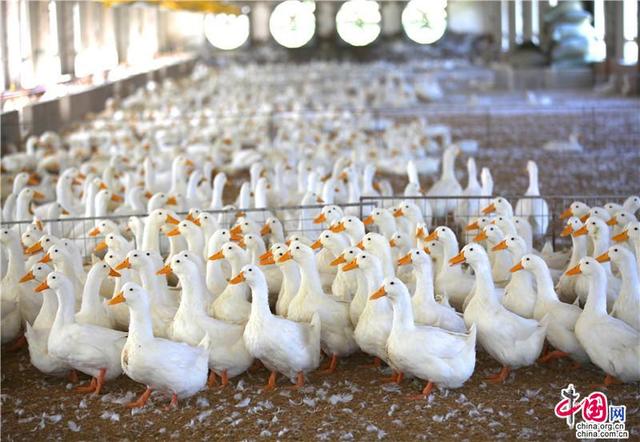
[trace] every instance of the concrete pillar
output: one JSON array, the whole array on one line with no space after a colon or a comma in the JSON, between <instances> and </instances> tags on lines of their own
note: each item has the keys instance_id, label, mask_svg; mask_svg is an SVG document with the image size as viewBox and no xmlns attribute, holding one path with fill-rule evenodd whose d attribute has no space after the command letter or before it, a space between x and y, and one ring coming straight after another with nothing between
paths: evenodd
<instances>
[{"instance_id":1,"label":"concrete pillar","mask_svg":"<svg viewBox=\"0 0 640 442\"><path fill-rule=\"evenodd\" d=\"M116 42L116 47L119 63L123 63L127 61L127 51L129 43L129 35L130 17L127 8L123 7L114 8L114 30Z\"/></svg>"},{"instance_id":2,"label":"concrete pillar","mask_svg":"<svg viewBox=\"0 0 640 442\"><path fill-rule=\"evenodd\" d=\"M257 42L266 42L271 38L269 28L269 20L271 12L275 4L263 2L253 3L251 7L250 17L251 27L251 40Z\"/></svg>"},{"instance_id":3,"label":"concrete pillar","mask_svg":"<svg viewBox=\"0 0 640 442\"><path fill-rule=\"evenodd\" d=\"M384 36L393 36L398 34L402 31L401 16L403 8L398 2L392 1L394 2L383 2L380 4L381 12L381 34Z\"/></svg>"},{"instance_id":4,"label":"concrete pillar","mask_svg":"<svg viewBox=\"0 0 640 442\"><path fill-rule=\"evenodd\" d=\"M63 75L68 74L74 75L74 63L75 59L74 40L73 17L73 2L56 2L56 8L58 36L58 49L61 66L61 72Z\"/></svg>"},{"instance_id":5,"label":"concrete pillar","mask_svg":"<svg viewBox=\"0 0 640 442\"><path fill-rule=\"evenodd\" d=\"M532 1L522 1L522 20L523 28L522 26L523 34L523 41L531 41L533 36L532 29Z\"/></svg>"},{"instance_id":6,"label":"concrete pillar","mask_svg":"<svg viewBox=\"0 0 640 442\"><path fill-rule=\"evenodd\" d=\"M509 41L509 50L513 49L517 45L516 26L516 5L515 1L508 1L508 13L509 21L508 19Z\"/></svg>"},{"instance_id":7,"label":"concrete pillar","mask_svg":"<svg viewBox=\"0 0 640 442\"><path fill-rule=\"evenodd\" d=\"M319 38L327 38L335 35L336 29L335 16L337 12L337 5L333 2L317 2L315 14L316 18L316 33Z\"/></svg>"}]
</instances>

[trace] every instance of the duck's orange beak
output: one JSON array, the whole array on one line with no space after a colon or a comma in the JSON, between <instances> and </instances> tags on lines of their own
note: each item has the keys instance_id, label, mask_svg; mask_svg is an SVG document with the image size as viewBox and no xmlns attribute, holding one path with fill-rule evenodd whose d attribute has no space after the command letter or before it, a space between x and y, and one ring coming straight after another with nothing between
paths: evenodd
<instances>
[{"instance_id":1,"label":"duck's orange beak","mask_svg":"<svg viewBox=\"0 0 640 442\"><path fill-rule=\"evenodd\" d=\"M99 228L97 227L96 227L91 230L90 230L88 234L90 237L94 237L99 235L101 233Z\"/></svg>"},{"instance_id":2,"label":"duck's orange beak","mask_svg":"<svg viewBox=\"0 0 640 442\"><path fill-rule=\"evenodd\" d=\"M35 289L35 292L41 292L49 288L47 281L43 281L42 283L38 285Z\"/></svg>"},{"instance_id":3,"label":"duck's orange beak","mask_svg":"<svg viewBox=\"0 0 640 442\"><path fill-rule=\"evenodd\" d=\"M318 240L314 241L311 245L311 247L313 250L317 250L322 248L323 247L322 243L319 238Z\"/></svg>"},{"instance_id":4,"label":"duck's orange beak","mask_svg":"<svg viewBox=\"0 0 640 442\"><path fill-rule=\"evenodd\" d=\"M335 233L339 233L345 231L345 227L343 222L340 222L330 227L330 230Z\"/></svg>"},{"instance_id":5,"label":"duck's orange beak","mask_svg":"<svg viewBox=\"0 0 640 442\"><path fill-rule=\"evenodd\" d=\"M324 202L324 200L320 197L319 196L316 198L316 202L319 204L323 204Z\"/></svg>"},{"instance_id":6,"label":"duck's orange beak","mask_svg":"<svg viewBox=\"0 0 640 442\"><path fill-rule=\"evenodd\" d=\"M571 275L569 276L577 275L582 273L580 267L580 265L579 264L574 267L566 271L566 275Z\"/></svg>"},{"instance_id":7,"label":"duck's orange beak","mask_svg":"<svg viewBox=\"0 0 640 442\"><path fill-rule=\"evenodd\" d=\"M271 252L268 252L260 256L259 263L261 266L272 265L276 263L276 262Z\"/></svg>"},{"instance_id":8,"label":"duck's orange beak","mask_svg":"<svg viewBox=\"0 0 640 442\"><path fill-rule=\"evenodd\" d=\"M459 253L454 257L449 260L450 267L451 266L457 265L463 263L464 263L466 259L464 253L462 251Z\"/></svg>"},{"instance_id":9,"label":"duck's orange beak","mask_svg":"<svg viewBox=\"0 0 640 442\"><path fill-rule=\"evenodd\" d=\"M360 267L358 265L356 260L355 259L353 260L342 267L342 271L349 271Z\"/></svg>"},{"instance_id":10,"label":"duck's orange beak","mask_svg":"<svg viewBox=\"0 0 640 442\"><path fill-rule=\"evenodd\" d=\"M524 269L524 268L521 263L522 262L518 262L517 264L513 266L510 270L511 273L515 273L516 272Z\"/></svg>"},{"instance_id":11,"label":"duck's orange beak","mask_svg":"<svg viewBox=\"0 0 640 442\"><path fill-rule=\"evenodd\" d=\"M268 250L266 252L259 256L259 258L260 260L270 258L268 257L273 257L273 255L272 251Z\"/></svg>"},{"instance_id":12,"label":"duck's orange beak","mask_svg":"<svg viewBox=\"0 0 640 442\"><path fill-rule=\"evenodd\" d=\"M261 229L260 232L261 235L264 236L272 233L269 223L265 223Z\"/></svg>"},{"instance_id":13,"label":"duck's orange beak","mask_svg":"<svg viewBox=\"0 0 640 442\"><path fill-rule=\"evenodd\" d=\"M561 233L561 237L565 237L570 235L573 233L573 229L571 225L566 225L562 231Z\"/></svg>"},{"instance_id":14,"label":"duck's orange beak","mask_svg":"<svg viewBox=\"0 0 640 442\"><path fill-rule=\"evenodd\" d=\"M473 240L474 242L478 242L484 240L486 240L488 237L486 233L487 232L482 231L477 235L475 236Z\"/></svg>"},{"instance_id":15,"label":"duck's orange beak","mask_svg":"<svg viewBox=\"0 0 640 442\"><path fill-rule=\"evenodd\" d=\"M109 187L105 183L101 181L99 184L99 190L107 190L108 188Z\"/></svg>"},{"instance_id":16,"label":"duck's orange beak","mask_svg":"<svg viewBox=\"0 0 640 442\"><path fill-rule=\"evenodd\" d=\"M330 262L331 267L332 266L336 266L347 262L343 255L342 254L340 255Z\"/></svg>"},{"instance_id":17,"label":"duck's orange beak","mask_svg":"<svg viewBox=\"0 0 640 442\"><path fill-rule=\"evenodd\" d=\"M131 269L131 264L128 258L129 257L127 257L115 267L115 270Z\"/></svg>"},{"instance_id":18,"label":"duck's orange beak","mask_svg":"<svg viewBox=\"0 0 640 442\"><path fill-rule=\"evenodd\" d=\"M629 240L629 235L627 230L625 230L620 233L619 234L612 237L612 240L616 242L624 242Z\"/></svg>"},{"instance_id":19,"label":"duck's orange beak","mask_svg":"<svg viewBox=\"0 0 640 442\"><path fill-rule=\"evenodd\" d=\"M412 260L411 253L409 253L398 259L398 265L407 265L412 263Z\"/></svg>"},{"instance_id":20,"label":"duck's orange beak","mask_svg":"<svg viewBox=\"0 0 640 442\"><path fill-rule=\"evenodd\" d=\"M177 200L175 196L171 196L167 199L166 204L169 205L177 205Z\"/></svg>"},{"instance_id":21,"label":"duck's orange beak","mask_svg":"<svg viewBox=\"0 0 640 442\"><path fill-rule=\"evenodd\" d=\"M324 213L320 213L320 214L316 216L313 220L313 223L316 224L320 224L326 221L327 219Z\"/></svg>"},{"instance_id":22,"label":"duck's orange beak","mask_svg":"<svg viewBox=\"0 0 640 442\"><path fill-rule=\"evenodd\" d=\"M46 198L44 194L38 191L34 191L33 194L33 199L37 200L38 201L44 200Z\"/></svg>"},{"instance_id":23,"label":"duck's orange beak","mask_svg":"<svg viewBox=\"0 0 640 442\"><path fill-rule=\"evenodd\" d=\"M279 263L283 263L289 260L293 259L292 255L290 251L287 251L283 256L279 258L277 262Z\"/></svg>"},{"instance_id":24,"label":"duck's orange beak","mask_svg":"<svg viewBox=\"0 0 640 442\"><path fill-rule=\"evenodd\" d=\"M389 242L390 247L397 247L397 241L396 243L395 239L391 239Z\"/></svg>"},{"instance_id":25,"label":"duck's orange beak","mask_svg":"<svg viewBox=\"0 0 640 442\"><path fill-rule=\"evenodd\" d=\"M148 199L149 199L154 195L149 191L145 191L144 196Z\"/></svg>"},{"instance_id":26,"label":"duck's orange beak","mask_svg":"<svg viewBox=\"0 0 640 442\"><path fill-rule=\"evenodd\" d=\"M424 241L432 241L440 239L436 230L433 230L425 239L424 237Z\"/></svg>"},{"instance_id":27,"label":"duck's orange beak","mask_svg":"<svg viewBox=\"0 0 640 442\"><path fill-rule=\"evenodd\" d=\"M589 214L588 213L586 214L581 217L580 216L580 221L583 223L585 223L589 217Z\"/></svg>"},{"instance_id":28,"label":"duck's orange beak","mask_svg":"<svg viewBox=\"0 0 640 442\"><path fill-rule=\"evenodd\" d=\"M466 231L471 231L478 230L480 227L478 222L476 221L474 221L466 226L464 229Z\"/></svg>"},{"instance_id":29,"label":"duck's orange beak","mask_svg":"<svg viewBox=\"0 0 640 442\"><path fill-rule=\"evenodd\" d=\"M36 174L31 174L28 179L27 184L33 186L38 185L40 182Z\"/></svg>"},{"instance_id":30,"label":"duck's orange beak","mask_svg":"<svg viewBox=\"0 0 640 442\"><path fill-rule=\"evenodd\" d=\"M169 224L177 225L179 224L179 220L178 220L169 214L167 214L165 221L165 222Z\"/></svg>"},{"instance_id":31,"label":"duck's orange beak","mask_svg":"<svg viewBox=\"0 0 640 442\"><path fill-rule=\"evenodd\" d=\"M244 272L240 272L239 274L232 278L229 282L230 284L234 285L239 284L245 281L245 279Z\"/></svg>"},{"instance_id":32,"label":"duck's orange beak","mask_svg":"<svg viewBox=\"0 0 640 442\"><path fill-rule=\"evenodd\" d=\"M230 229L230 233L233 235L237 235L242 233L242 229L241 225L235 225Z\"/></svg>"},{"instance_id":33,"label":"duck's orange beak","mask_svg":"<svg viewBox=\"0 0 640 442\"><path fill-rule=\"evenodd\" d=\"M112 268L110 268L109 273L108 275L112 277L121 277L121 274Z\"/></svg>"},{"instance_id":34,"label":"duck's orange beak","mask_svg":"<svg viewBox=\"0 0 640 442\"><path fill-rule=\"evenodd\" d=\"M562 212L560 216L560 219L566 219L572 216L573 214L573 212L571 208L569 207Z\"/></svg>"},{"instance_id":35,"label":"duck's orange beak","mask_svg":"<svg viewBox=\"0 0 640 442\"><path fill-rule=\"evenodd\" d=\"M171 273L172 271L172 269L170 265L166 265L156 272L156 275L166 275Z\"/></svg>"},{"instance_id":36,"label":"duck's orange beak","mask_svg":"<svg viewBox=\"0 0 640 442\"><path fill-rule=\"evenodd\" d=\"M421 226L416 229L416 238L424 240L425 236L425 232L423 227Z\"/></svg>"},{"instance_id":37,"label":"duck's orange beak","mask_svg":"<svg viewBox=\"0 0 640 442\"><path fill-rule=\"evenodd\" d=\"M185 219L192 222L194 221L194 218L191 212L190 212L186 215Z\"/></svg>"},{"instance_id":38,"label":"duck's orange beak","mask_svg":"<svg viewBox=\"0 0 640 442\"><path fill-rule=\"evenodd\" d=\"M35 275L34 275L33 271L29 271L29 272L22 276L20 280L19 281L20 283L24 283L32 280L35 279Z\"/></svg>"},{"instance_id":39,"label":"duck's orange beak","mask_svg":"<svg viewBox=\"0 0 640 442\"><path fill-rule=\"evenodd\" d=\"M124 201L124 198L121 196L117 194L112 194L110 199L114 202L120 202Z\"/></svg>"},{"instance_id":40,"label":"duck's orange beak","mask_svg":"<svg viewBox=\"0 0 640 442\"><path fill-rule=\"evenodd\" d=\"M617 219L615 215L608 220L606 224L610 226L615 226L617 223Z\"/></svg>"},{"instance_id":41,"label":"duck's orange beak","mask_svg":"<svg viewBox=\"0 0 640 442\"><path fill-rule=\"evenodd\" d=\"M430 249L429 248L425 246L423 249L425 252L426 253L430 255L431 255Z\"/></svg>"},{"instance_id":42,"label":"duck's orange beak","mask_svg":"<svg viewBox=\"0 0 640 442\"><path fill-rule=\"evenodd\" d=\"M208 260L212 260L213 261L217 260L224 259L224 255L222 250L220 250L210 256L209 256Z\"/></svg>"},{"instance_id":43,"label":"duck's orange beak","mask_svg":"<svg viewBox=\"0 0 640 442\"><path fill-rule=\"evenodd\" d=\"M403 210L400 208L399 208L395 210L394 209L393 216L397 218L397 217L401 217L405 215Z\"/></svg>"},{"instance_id":44,"label":"duck's orange beak","mask_svg":"<svg viewBox=\"0 0 640 442\"><path fill-rule=\"evenodd\" d=\"M38 261L41 263L47 263L51 261L52 260L50 255L51 254L47 253Z\"/></svg>"},{"instance_id":45,"label":"duck's orange beak","mask_svg":"<svg viewBox=\"0 0 640 442\"><path fill-rule=\"evenodd\" d=\"M587 226L585 225L584 224L581 228L573 232L573 236L576 237L582 236L587 234L588 232Z\"/></svg>"},{"instance_id":46,"label":"duck's orange beak","mask_svg":"<svg viewBox=\"0 0 640 442\"><path fill-rule=\"evenodd\" d=\"M482 213L484 214L488 214L492 213L496 211L496 208L494 203L492 203L482 209Z\"/></svg>"},{"instance_id":47,"label":"duck's orange beak","mask_svg":"<svg viewBox=\"0 0 640 442\"><path fill-rule=\"evenodd\" d=\"M40 241L38 241L28 248L26 249L25 253L29 255L34 254L43 250L43 248Z\"/></svg>"},{"instance_id":48,"label":"duck's orange beak","mask_svg":"<svg viewBox=\"0 0 640 442\"><path fill-rule=\"evenodd\" d=\"M175 236L179 236L181 233L178 227L176 227L165 234L167 235L165 236L171 237Z\"/></svg>"},{"instance_id":49,"label":"duck's orange beak","mask_svg":"<svg viewBox=\"0 0 640 442\"><path fill-rule=\"evenodd\" d=\"M494 251L504 250L508 249L508 247L506 241L507 240L503 240L497 244L494 246L493 246L491 250Z\"/></svg>"},{"instance_id":50,"label":"duck's orange beak","mask_svg":"<svg viewBox=\"0 0 640 442\"><path fill-rule=\"evenodd\" d=\"M607 251L597 257L596 260L601 263L608 262L610 261L610 257Z\"/></svg>"},{"instance_id":51,"label":"duck's orange beak","mask_svg":"<svg viewBox=\"0 0 640 442\"><path fill-rule=\"evenodd\" d=\"M386 290L385 292L384 286L382 286L372 294L371 294L369 299L372 300L378 299L386 295Z\"/></svg>"},{"instance_id":52,"label":"duck's orange beak","mask_svg":"<svg viewBox=\"0 0 640 442\"><path fill-rule=\"evenodd\" d=\"M108 247L107 243L104 241L100 241L102 242L97 243L95 247L95 251L98 252L107 249Z\"/></svg>"},{"instance_id":53,"label":"duck's orange beak","mask_svg":"<svg viewBox=\"0 0 640 442\"><path fill-rule=\"evenodd\" d=\"M363 242L364 241L359 241L356 245L356 247L360 248L361 250L365 250L365 248Z\"/></svg>"},{"instance_id":54,"label":"duck's orange beak","mask_svg":"<svg viewBox=\"0 0 640 442\"><path fill-rule=\"evenodd\" d=\"M197 225L197 226L201 227L201 222L199 218L196 218L192 220L193 224Z\"/></svg>"},{"instance_id":55,"label":"duck's orange beak","mask_svg":"<svg viewBox=\"0 0 640 442\"><path fill-rule=\"evenodd\" d=\"M374 223L374 220L372 215L368 215L363 221L364 224L366 225L370 225Z\"/></svg>"},{"instance_id":56,"label":"duck's orange beak","mask_svg":"<svg viewBox=\"0 0 640 442\"><path fill-rule=\"evenodd\" d=\"M114 305L119 304L125 302L123 291L121 291L119 292L107 302L110 305Z\"/></svg>"}]
</instances>

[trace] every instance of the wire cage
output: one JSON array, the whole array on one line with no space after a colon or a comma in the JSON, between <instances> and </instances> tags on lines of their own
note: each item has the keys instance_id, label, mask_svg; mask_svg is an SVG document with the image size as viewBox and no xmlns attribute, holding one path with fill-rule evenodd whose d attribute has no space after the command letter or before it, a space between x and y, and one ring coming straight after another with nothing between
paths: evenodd
<instances>
[{"instance_id":1,"label":"wire cage","mask_svg":"<svg viewBox=\"0 0 640 442\"><path fill-rule=\"evenodd\" d=\"M240 217L244 216L261 225L265 223L269 217L274 216L280 220L286 237L293 234L300 234L310 238L318 237L324 228L321 224L314 224L313 220L321 211L325 204L288 206L265 208L238 208L219 210L211 210L205 209L200 211L216 216L219 228L230 228ZM127 214L96 217L69 217L39 220L45 233L72 240L81 253L85 261L89 261L98 243L104 240L104 234L92 235L90 233L102 220L108 220L117 224L128 239L134 238L127 221L132 217L143 218L149 214L131 213ZM335 204L344 210L357 214L376 205L374 201ZM12 228L21 236L33 223L32 219L23 221L3 222L1 228ZM182 211L174 213L181 218L185 217L189 212Z\"/></svg>"},{"instance_id":2,"label":"wire cage","mask_svg":"<svg viewBox=\"0 0 640 442\"><path fill-rule=\"evenodd\" d=\"M628 196L612 195L594 196L574 195L530 196L500 195L511 203L515 216L528 218L528 221L547 227L540 233L533 230L533 240L538 245L542 245L546 240L550 241L554 248L566 242L559 236L565 224L561 217L562 212L570 206L572 202L579 201L585 203L590 207L601 206L607 203L615 203L622 204ZM433 215L430 227L445 225L453 229L459 238L470 239L470 235L463 228L479 217L486 216L482 210L489 205L493 196L474 197L462 196L362 196L360 202L367 203L375 203L374 206L388 209L397 207L401 202L408 200L416 204L425 213L428 204ZM518 204L518 201L527 201L531 204ZM533 209L527 211L526 207ZM369 204L363 207L371 207Z\"/></svg>"}]
</instances>

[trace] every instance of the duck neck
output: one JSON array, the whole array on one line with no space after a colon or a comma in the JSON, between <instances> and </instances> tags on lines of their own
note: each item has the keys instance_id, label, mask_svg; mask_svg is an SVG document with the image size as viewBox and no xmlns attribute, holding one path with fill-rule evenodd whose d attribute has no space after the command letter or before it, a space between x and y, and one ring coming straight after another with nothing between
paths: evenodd
<instances>
[{"instance_id":1,"label":"duck neck","mask_svg":"<svg viewBox=\"0 0 640 442\"><path fill-rule=\"evenodd\" d=\"M622 278L620 293L637 293L636 297L640 295L640 281L637 268L634 262L633 256L629 252L628 256L624 256L623 259L616 262Z\"/></svg>"},{"instance_id":2,"label":"duck neck","mask_svg":"<svg viewBox=\"0 0 640 442\"><path fill-rule=\"evenodd\" d=\"M143 232L142 246L142 250L152 251L155 252L160 253L159 240L160 226L150 220L148 220L144 227Z\"/></svg>"},{"instance_id":3,"label":"duck neck","mask_svg":"<svg viewBox=\"0 0 640 442\"><path fill-rule=\"evenodd\" d=\"M130 306L130 314L129 337L139 342L152 340L154 339L150 308L148 300L140 305Z\"/></svg>"},{"instance_id":4,"label":"duck neck","mask_svg":"<svg viewBox=\"0 0 640 442\"><path fill-rule=\"evenodd\" d=\"M396 301L392 303L393 313L393 320L391 333L404 330L415 328L414 317L410 298L408 294L397 296Z\"/></svg>"},{"instance_id":5,"label":"duck neck","mask_svg":"<svg viewBox=\"0 0 640 442\"><path fill-rule=\"evenodd\" d=\"M397 229L396 224L394 219L383 218L379 220L377 224L380 229L380 232L385 238L390 239L394 233L396 233Z\"/></svg>"},{"instance_id":6,"label":"duck neck","mask_svg":"<svg viewBox=\"0 0 640 442\"><path fill-rule=\"evenodd\" d=\"M418 297L427 302L435 302L434 297L434 292L432 272L431 264L426 262L421 263L415 263L414 266L416 273L416 285L414 297Z\"/></svg>"},{"instance_id":7,"label":"duck neck","mask_svg":"<svg viewBox=\"0 0 640 442\"><path fill-rule=\"evenodd\" d=\"M528 175L529 173L529 183L528 188L526 194L529 196L536 196L540 195L539 187L538 174L537 168L529 168Z\"/></svg>"},{"instance_id":8,"label":"duck neck","mask_svg":"<svg viewBox=\"0 0 640 442\"><path fill-rule=\"evenodd\" d=\"M533 274L535 277L537 289L537 300L546 302L553 301L558 301L558 297L556 293L554 288L554 284L550 273L548 269L540 267L532 270ZM516 273L521 273L525 271L521 271Z\"/></svg>"},{"instance_id":9,"label":"duck neck","mask_svg":"<svg viewBox=\"0 0 640 442\"><path fill-rule=\"evenodd\" d=\"M608 251L609 247L609 231L605 232L600 232L592 237L593 245L593 256L596 257ZM601 264L607 274L610 275L611 273L611 269L610 262L605 262Z\"/></svg>"},{"instance_id":10,"label":"duck neck","mask_svg":"<svg viewBox=\"0 0 640 442\"><path fill-rule=\"evenodd\" d=\"M315 262L304 259L306 260L300 263L301 279L301 287L306 287L310 293L323 293L323 290L318 270L315 264Z\"/></svg>"},{"instance_id":11,"label":"duck neck","mask_svg":"<svg viewBox=\"0 0 640 442\"><path fill-rule=\"evenodd\" d=\"M249 320L253 320L270 316L271 312L269 308L268 297L268 292L266 283L264 280L260 280L256 278L250 286L252 295L250 316Z\"/></svg>"},{"instance_id":12,"label":"duck neck","mask_svg":"<svg viewBox=\"0 0 640 442\"><path fill-rule=\"evenodd\" d=\"M105 277L100 271L98 267L94 267L89 273L83 289L81 304L79 313L94 311L101 306L100 287Z\"/></svg>"},{"instance_id":13,"label":"duck neck","mask_svg":"<svg viewBox=\"0 0 640 442\"><path fill-rule=\"evenodd\" d=\"M375 291L382 285L384 277L383 275L382 266L379 261L374 261L374 264L364 270L363 276L367 284L367 294L373 293Z\"/></svg>"},{"instance_id":14,"label":"duck neck","mask_svg":"<svg viewBox=\"0 0 640 442\"><path fill-rule=\"evenodd\" d=\"M441 180L455 180L455 169L454 171L455 156L454 151L448 150L444 152L443 158Z\"/></svg>"},{"instance_id":15,"label":"duck neck","mask_svg":"<svg viewBox=\"0 0 640 442\"><path fill-rule=\"evenodd\" d=\"M52 332L54 329L58 330L67 325L73 324L75 321L75 297L73 293L74 289L70 281L65 281L63 280L55 291L58 301L58 307L55 319L52 328Z\"/></svg>"},{"instance_id":16,"label":"duck neck","mask_svg":"<svg viewBox=\"0 0 640 442\"><path fill-rule=\"evenodd\" d=\"M572 235L572 249L570 261L569 268L573 267L578 264L581 259L586 256L587 251L586 242L586 237L582 236L577 237Z\"/></svg>"},{"instance_id":17,"label":"duck neck","mask_svg":"<svg viewBox=\"0 0 640 442\"><path fill-rule=\"evenodd\" d=\"M231 268L231 272L233 276L238 275L244 265L248 264L245 259L238 254L233 254L235 255L231 256L228 260L230 264Z\"/></svg>"},{"instance_id":18,"label":"duck neck","mask_svg":"<svg viewBox=\"0 0 640 442\"><path fill-rule=\"evenodd\" d=\"M20 243L17 239L10 238L10 239L7 245L9 252L7 270L5 278L9 279L13 279L17 281L25 272L25 260L23 250Z\"/></svg>"},{"instance_id":19,"label":"duck neck","mask_svg":"<svg viewBox=\"0 0 640 442\"><path fill-rule=\"evenodd\" d=\"M589 286L588 295L584 310L592 314L607 315L606 296L606 275L604 271L594 271L589 278Z\"/></svg>"},{"instance_id":20,"label":"duck neck","mask_svg":"<svg viewBox=\"0 0 640 442\"><path fill-rule=\"evenodd\" d=\"M488 260L472 265L476 278L475 286L476 286L475 296L481 296L482 298L494 303L498 301L496 297L494 283L492 277L492 272Z\"/></svg>"},{"instance_id":21,"label":"duck neck","mask_svg":"<svg viewBox=\"0 0 640 442\"><path fill-rule=\"evenodd\" d=\"M32 217L29 211L30 203L32 198L26 198L24 194L17 196L16 203L16 209L15 211L16 217L14 218L18 221L23 221L30 220Z\"/></svg>"},{"instance_id":22,"label":"duck neck","mask_svg":"<svg viewBox=\"0 0 640 442\"><path fill-rule=\"evenodd\" d=\"M84 200L85 208L85 216L90 217L94 216L94 209L95 207L93 203L97 192L97 186L90 182L87 187Z\"/></svg>"},{"instance_id":23,"label":"duck neck","mask_svg":"<svg viewBox=\"0 0 640 442\"><path fill-rule=\"evenodd\" d=\"M206 287L201 275L197 269L193 268L194 269L187 269L184 275L179 275L180 282L182 286L182 295L180 301L179 310L184 310L200 312L204 310L204 303Z\"/></svg>"},{"instance_id":24,"label":"duck neck","mask_svg":"<svg viewBox=\"0 0 640 442\"><path fill-rule=\"evenodd\" d=\"M283 275L283 290L289 292L296 293L300 286L300 281L301 279L300 272L296 263L292 261L288 261L281 264L280 269Z\"/></svg>"},{"instance_id":25,"label":"duck neck","mask_svg":"<svg viewBox=\"0 0 640 442\"><path fill-rule=\"evenodd\" d=\"M256 241L254 247L252 247L251 252L251 263L255 265L258 265L259 261L259 257L266 252L266 248L265 244L261 241Z\"/></svg>"},{"instance_id":26,"label":"duck neck","mask_svg":"<svg viewBox=\"0 0 640 442\"><path fill-rule=\"evenodd\" d=\"M204 249L204 234L200 228L194 228L189 234L185 236L187 243L187 247L189 251L197 255L201 255Z\"/></svg>"}]
</instances>

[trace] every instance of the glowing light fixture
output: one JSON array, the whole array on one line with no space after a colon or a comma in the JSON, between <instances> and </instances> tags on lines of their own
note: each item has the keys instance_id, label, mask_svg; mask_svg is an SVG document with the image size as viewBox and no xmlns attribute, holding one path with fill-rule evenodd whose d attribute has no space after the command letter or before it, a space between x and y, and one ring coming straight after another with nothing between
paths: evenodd
<instances>
[{"instance_id":1,"label":"glowing light fixture","mask_svg":"<svg viewBox=\"0 0 640 442\"><path fill-rule=\"evenodd\" d=\"M435 42L441 38L444 34L447 26L446 0L411 0L402 12L401 21L405 32L410 39L421 44L430 44Z\"/></svg>"},{"instance_id":2,"label":"glowing light fixture","mask_svg":"<svg viewBox=\"0 0 640 442\"><path fill-rule=\"evenodd\" d=\"M214 47L224 50L233 50L245 43L249 36L250 27L249 18L246 14L237 15L221 13L222 14L210 14L205 17L204 26L205 35L207 39Z\"/></svg>"},{"instance_id":3,"label":"glowing light fixture","mask_svg":"<svg viewBox=\"0 0 640 442\"><path fill-rule=\"evenodd\" d=\"M336 25L339 36L346 42L354 46L365 46L371 43L377 38L381 31L380 23L381 19L380 6L376 1L370 0L349 0L342 5L336 16Z\"/></svg>"},{"instance_id":4,"label":"glowing light fixture","mask_svg":"<svg viewBox=\"0 0 640 442\"><path fill-rule=\"evenodd\" d=\"M316 21L314 13L315 7L315 2L311 1L287 0L277 5L270 16L269 27L271 34L276 41L281 45L288 48L298 48L304 45L310 41L315 33Z\"/></svg>"}]
</instances>

